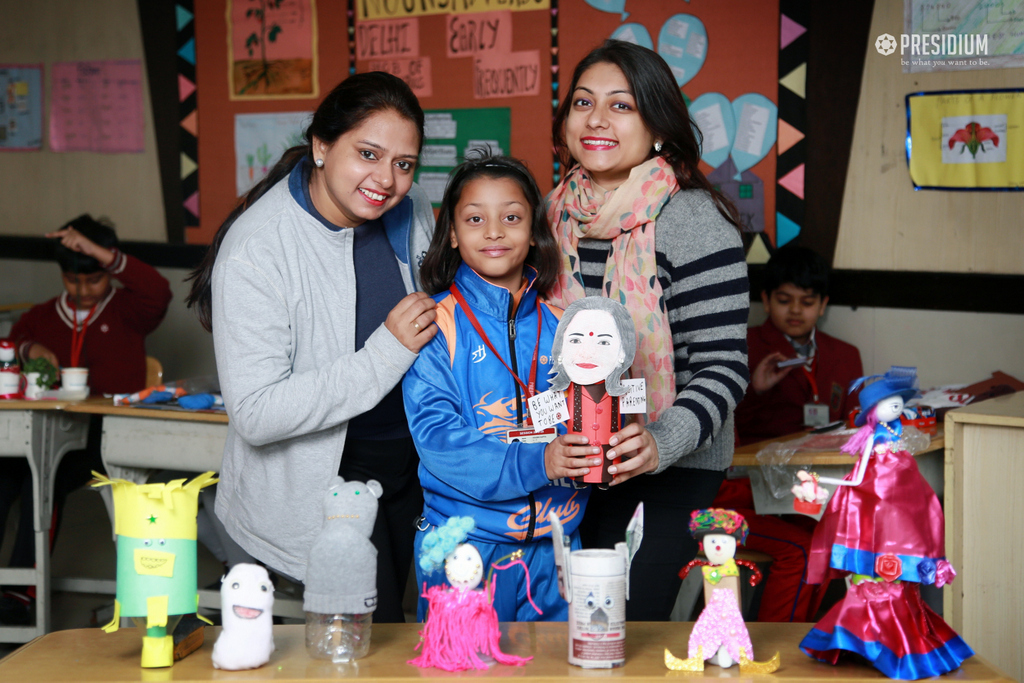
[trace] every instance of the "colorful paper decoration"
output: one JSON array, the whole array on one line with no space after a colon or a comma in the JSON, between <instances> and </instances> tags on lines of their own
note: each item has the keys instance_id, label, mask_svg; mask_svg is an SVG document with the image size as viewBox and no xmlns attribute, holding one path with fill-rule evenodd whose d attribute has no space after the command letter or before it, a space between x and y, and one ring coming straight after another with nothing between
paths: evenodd
<instances>
[{"instance_id":1,"label":"colorful paper decoration","mask_svg":"<svg viewBox=\"0 0 1024 683\"><path fill-rule=\"evenodd\" d=\"M806 28L809 24L809 3L805 0L780 0L780 35L778 105L778 134L776 170L776 223L775 246L782 246L799 236L804 219L805 203L802 178L804 171L800 172L801 183L794 185L794 169L802 167L806 160L804 137L806 133L806 65L809 41ZM793 192L792 187L799 187L800 193Z\"/></svg>"}]
</instances>

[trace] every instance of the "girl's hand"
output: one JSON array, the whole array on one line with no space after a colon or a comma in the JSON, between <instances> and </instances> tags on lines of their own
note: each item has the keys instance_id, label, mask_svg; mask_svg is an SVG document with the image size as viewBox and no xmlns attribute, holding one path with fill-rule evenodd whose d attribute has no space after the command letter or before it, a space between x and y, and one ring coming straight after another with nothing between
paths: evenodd
<instances>
[{"instance_id":1,"label":"girl's hand","mask_svg":"<svg viewBox=\"0 0 1024 683\"><path fill-rule=\"evenodd\" d=\"M58 238L63 246L73 251L78 252L96 259L104 267L108 267L113 261L115 257L114 252L94 243L72 227L67 227L58 231L46 234L45 238Z\"/></svg>"},{"instance_id":2,"label":"girl's hand","mask_svg":"<svg viewBox=\"0 0 1024 683\"><path fill-rule=\"evenodd\" d=\"M588 474L590 466L601 466L600 454L603 450L599 447L586 445L590 442L585 435L577 434L565 434L559 436L546 446L544 455L546 476L550 480L579 477Z\"/></svg>"},{"instance_id":3,"label":"girl's hand","mask_svg":"<svg viewBox=\"0 0 1024 683\"><path fill-rule=\"evenodd\" d=\"M773 352L762 359L751 374L751 386L755 393L760 395L772 388L798 366L791 366L780 369L776 367L779 362L788 358L780 352Z\"/></svg>"},{"instance_id":4,"label":"girl's hand","mask_svg":"<svg viewBox=\"0 0 1024 683\"><path fill-rule=\"evenodd\" d=\"M610 483L611 487L620 484L637 475L653 471L657 468L660 461L657 445L652 435L643 426L636 423L631 423L617 433L612 436L609 442L613 448L609 450L606 457L610 460L621 456L625 459L618 465L611 465L608 472L615 476Z\"/></svg>"},{"instance_id":5,"label":"girl's hand","mask_svg":"<svg viewBox=\"0 0 1024 683\"><path fill-rule=\"evenodd\" d=\"M60 365L57 357L51 350L39 343L33 343L29 348L27 352L27 360L33 360L37 358L42 357L51 363L54 367L59 369Z\"/></svg>"},{"instance_id":6,"label":"girl's hand","mask_svg":"<svg viewBox=\"0 0 1024 683\"><path fill-rule=\"evenodd\" d=\"M406 296L392 309L384 323L386 328L409 350L416 353L433 338L438 328L433 324L436 318L436 302L423 292L415 292Z\"/></svg>"}]
</instances>

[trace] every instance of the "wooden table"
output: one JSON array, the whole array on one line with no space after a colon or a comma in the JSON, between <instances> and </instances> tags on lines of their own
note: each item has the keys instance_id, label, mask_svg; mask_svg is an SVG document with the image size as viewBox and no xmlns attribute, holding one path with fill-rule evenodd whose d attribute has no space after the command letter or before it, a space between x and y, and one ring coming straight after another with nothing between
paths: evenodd
<instances>
[{"instance_id":1,"label":"wooden table","mask_svg":"<svg viewBox=\"0 0 1024 683\"><path fill-rule=\"evenodd\" d=\"M763 448L773 443L782 443L806 436L808 432L802 432L786 436L746 445L735 449L732 466L759 466L756 456ZM856 458L840 451L795 453L790 462L794 465L847 465L852 466ZM943 450L945 444L943 428L940 424L932 436L928 448L915 455L919 456L928 453Z\"/></svg>"},{"instance_id":2,"label":"wooden table","mask_svg":"<svg viewBox=\"0 0 1024 683\"><path fill-rule=\"evenodd\" d=\"M234 672L213 669L210 656L219 628L207 627L204 647L168 669L140 669L141 639L136 629L124 629L109 635L96 628L53 632L26 645L0 661L0 681L145 681L272 680L280 682L347 678L387 680L395 682L445 678L514 678L540 682L597 679L626 681L709 678L741 678L737 666L724 670L709 664L703 674L669 671L664 665L664 648L669 647L674 654L685 656L691 623L669 622L662 623L632 622L627 625L627 661L625 667L609 670L585 670L567 664L567 628L565 623L516 623L503 625L502 651L535 658L523 667L492 666L488 671L452 673L434 669L421 670L405 663L414 656L419 626L415 624L374 624L369 655L351 664L337 664L309 658L304 647L304 625L274 626L276 650L268 664L257 670ZM766 659L779 650L783 666L773 675L748 677L744 680L825 680L839 682L889 680L867 663L848 661L834 667L811 659L797 648L811 624L749 624L757 658ZM1012 681L1006 675L977 656L967 660L960 669L946 676L950 681Z\"/></svg>"}]
</instances>

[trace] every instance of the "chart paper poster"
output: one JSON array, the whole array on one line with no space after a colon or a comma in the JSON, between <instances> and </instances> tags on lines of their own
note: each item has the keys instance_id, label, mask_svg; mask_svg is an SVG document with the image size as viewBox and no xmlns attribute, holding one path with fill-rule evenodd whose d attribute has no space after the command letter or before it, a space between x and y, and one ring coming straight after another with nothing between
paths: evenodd
<instances>
[{"instance_id":1,"label":"chart paper poster","mask_svg":"<svg viewBox=\"0 0 1024 683\"><path fill-rule=\"evenodd\" d=\"M420 163L416 173L416 181L427 193L434 207L439 207L451 170L468 157L486 150L495 155L510 155L511 119L511 109L504 108L430 110L425 112L424 140Z\"/></svg>"},{"instance_id":2,"label":"chart paper poster","mask_svg":"<svg viewBox=\"0 0 1024 683\"><path fill-rule=\"evenodd\" d=\"M505 54L512 50L512 11L500 11L463 15L454 15L446 19L446 53L449 58L468 56L481 53L494 53Z\"/></svg>"},{"instance_id":3,"label":"chart paper poster","mask_svg":"<svg viewBox=\"0 0 1024 683\"><path fill-rule=\"evenodd\" d=\"M397 76L407 83L417 97L432 97L432 80L431 61L430 57L423 56L409 59L371 60L369 64L369 71L382 71Z\"/></svg>"},{"instance_id":4,"label":"chart paper poster","mask_svg":"<svg viewBox=\"0 0 1024 683\"><path fill-rule=\"evenodd\" d=\"M539 95L541 74L539 50L530 50L505 54L485 53L474 58L473 88L474 98L481 99Z\"/></svg>"},{"instance_id":5,"label":"chart paper poster","mask_svg":"<svg viewBox=\"0 0 1024 683\"><path fill-rule=\"evenodd\" d=\"M17 151L40 150L42 146L42 65L0 65L0 151Z\"/></svg>"},{"instance_id":6,"label":"chart paper poster","mask_svg":"<svg viewBox=\"0 0 1024 683\"><path fill-rule=\"evenodd\" d=\"M910 175L916 189L993 190L1024 190L1024 89L1005 90L951 91L915 93L905 97L908 116L907 151Z\"/></svg>"},{"instance_id":7,"label":"chart paper poster","mask_svg":"<svg viewBox=\"0 0 1024 683\"><path fill-rule=\"evenodd\" d=\"M925 52L914 54L908 50L903 50L904 72L919 72L1024 67L1024 0L904 0L904 33L922 38Z\"/></svg>"},{"instance_id":8,"label":"chart paper poster","mask_svg":"<svg viewBox=\"0 0 1024 683\"><path fill-rule=\"evenodd\" d=\"M506 10L517 11L547 10L551 8L550 0L419 0L415 2L408 0L355 0L357 19L361 21L375 19L382 19L439 14L459 14L500 11Z\"/></svg>"},{"instance_id":9,"label":"chart paper poster","mask_svg":"<svg viewBox=\"0 0 1024 683\"><path fill-rule=\"evenodd\" d=\"M316 97L318 93L316 46L317 37L315 0L227 0L227 21L229 33L229 97L233 100L300 98Z\"/></svg>"},{"instance_id":10,"label":"chart paper poster","mask_svg":"<svg viewBox=\"0 0 1024 683\"><path fill-rule=\"evenodd\" d=\"M129 152L142 152L144 148L144 117L141 62L137 60L116 61L87 61L54 63L52 73L52 102L50 120L50 148L56 152L89 151L108 153Z\"/></svg>"},{"instance_id":11,"label":"chart paper poster","mask_svg":"<svg viewBox=\"0 0 1024 683\"><path fill-rule=\"evenodd\" d=\"M419 56L420 47L419 34L419 21L416 17L395 20L359 22L356 26L357 59L364 60L405 59Z\"/></svg>"},{"instance_id":12,"label":"chart paper poster","mask_svg":"<svg viewBox=\"0 0 1024 683\"><path fill-rule=\"evenodd\" d=\"M266 176L287 149L302 143L305 130L311 122L313 112L284 112L260 114L235 114L236 192L240 197Z\"/></svg>"}]
</instances>

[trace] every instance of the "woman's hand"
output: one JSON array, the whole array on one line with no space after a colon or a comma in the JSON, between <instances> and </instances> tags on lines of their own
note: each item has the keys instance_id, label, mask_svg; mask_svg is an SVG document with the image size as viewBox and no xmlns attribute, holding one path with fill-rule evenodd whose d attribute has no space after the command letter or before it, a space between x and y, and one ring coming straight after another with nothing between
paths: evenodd
<instances>
[{"instance_id":1,"label":"woman's hand","mask_svg":"<svg viewBox=\"0 0 1024 683\"><path fill-rule=\"evenodd\" d=\"M27 352L27 360L33 360L40 357L44 358L51 363L54 367L59 369L60 365L57 357L51 350L39 343L33 343L29 348Z\"/></svg>"},{"instance_id":2,"label":"woman's hand","mask_svg":"<svg viewBox=\"0 0 1024 683\"><path fill-rule=\"evenodd\" d=\"M415 292L406 296L392 309L384 323L386 328L409 350L416 353L433 338L438 328L433 324L436 318L436 302L423 292Z\"/></svg>"},{"instance_id":3,"label":"woman's hand","mask_svg":"<svg viewBox=\"0 0 1024 683\"><path fill-rule=\"evenodd\" d=\"M58 231L46 234L45 238L58 238L63 246L73 251L78 252L96 259L104 267L108 267L113 261L115 257L114 252L96 244L83 235L73 227L66 227Z\"/></svg>"},{"instance_id":4,"label":"woman's hand","mask_svg":"<svg viewBox=\"0 0 1024 683\"><path fill-rule=\"evenodd\" d=\"M791 366L780 369L776 367L779 362L787 359L786 355L776 351L766 356L756 367L751 375L751 387L756 394L760 395L772 388L798 366Z\"/></svg>"},{"instance_id":5,"label":"woman's hand","mask_svg":"<svg viewBox=\"0 0 1024 683\"><path fill-rule=\"evenodd\" d=\"M587 445L589 441L586 436L579 434L565 434L559 436L546 446L544 455L546 476L550 480L579 477L588 474L590 466L601 466L600 458L601 448Z\"/></svg>"},{"instance_id":6,"label":"woman's hand","mask_svg":"<svg viewBox=\"0 0 1024 683\"><path fill-rule=\"evenodd\" d=\"M631 423L611 437L609 443L614 449L609 450L606 457L610 460L621 456L625 459L618 465L611 465L607 470L615 476L610 483L611 487L620 484L637 475L656 470L660 461L656 442L650 432L637 423Z\"/></svg>"}]
</instances>

